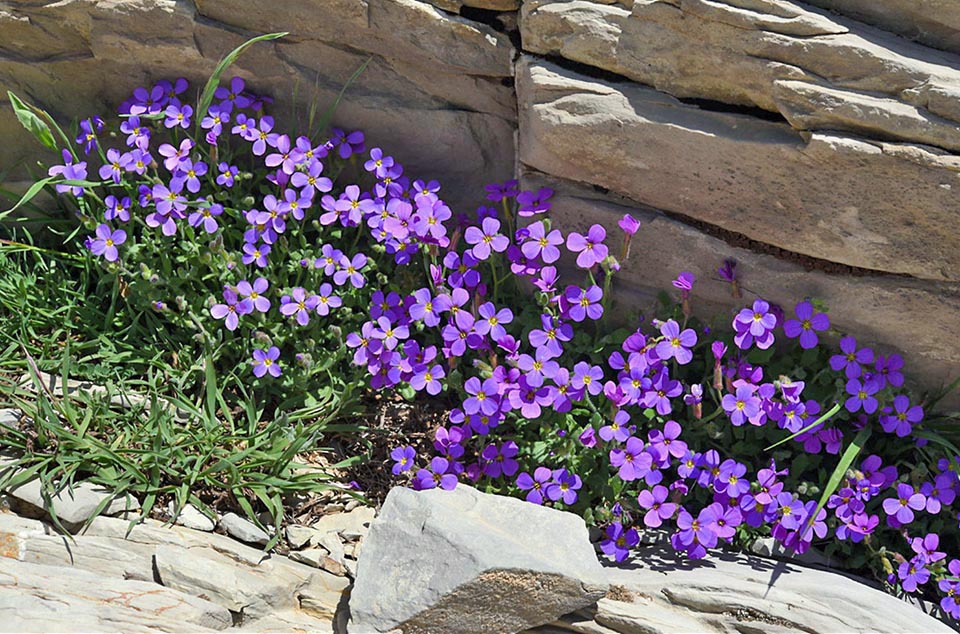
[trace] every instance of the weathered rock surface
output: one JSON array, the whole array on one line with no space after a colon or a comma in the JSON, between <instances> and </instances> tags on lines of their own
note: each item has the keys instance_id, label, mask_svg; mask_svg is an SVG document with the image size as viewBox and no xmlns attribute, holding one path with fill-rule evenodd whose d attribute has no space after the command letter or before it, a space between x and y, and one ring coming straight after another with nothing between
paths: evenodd
<instances>
[{"instance_id":1,"label":"weathered rock surface","mask_svg":"<svg viewBox=\"0 0 960 634\"><path fill-rule=\"evenodd\" d=\"M952 632L950 628L913 606L881 591L839 574L751 556L716 552L700 562L677 561L668 550L651 548L640 551L624 567L604 569L604 577L616 590L617 600L602 598L593 609L571 614L546 627L529 630L528 634L546 634L559 631L578 632L585 634L665 634L679 632L718 633L765 633L808 632L812 634L843 632L892 632L915 633Z\"/></svg>"},{"instance_id":2,"label":"weathered rock surface","mask_svg":"<svg viewBox=\"0 0 960 634\"><path fill-rule=\"evenodd\" d=\"M216 631L228 628L233 621L226 609L209 602L151 582L105 577L78 569L28 563L0 556L0 630L7 632L147 632Z\"/></svg>"},{"instance_id":3,"label":"weathered rock surface","mask_svg":"<svg viewBox=\"0 0 960 634\"><path fill-rule=\"evenodd\" d=\"M231 536L241 541L252 544L265 545L269 542L270 537L267 533L252 522L233 513L226 513L220 520L219 525Z\"/></svg>"},{"instance_id":4,"label":"weathered rock surface","mask_svg":"<svg viewBox=\"0 0 960 634\"><path fill-rule=\"evenodd\" d=\"M911 0L907 2L899 0L806 0L808 4L831 10L928 45L933 47L960 53L960 6L950 0Z\"/></svg>"},{"instance_id":5,"label":"weathered rock surface","mask_svg":"<svg viewBox=\"0 0 960 634\"><path fill-rule=\"evenodd\" d=\"M205 533L151 521L134 526L127 539L128 521L103 517L95 519L86 533L71 537L55 534L47 523L0 511L0 631L205 631L204 627L223 629L235 621L243 621L246 631L328 631L349 584L349 580L250 547L222 535ZM21 581L41 574L59 579L48 584L48 593L43 596ZM77 624L67 624L49 613L62 604L77 612ZM134 621L138 608L145 613L142 627ZM7 574L21 583L14 589L8 580ZM17 619L4 620L18 606ZM95 585L99 590L87 592L87 586ZM112 593L127 593L116 599Z\"/></svg>"},{"instance_id":6,"label":"weathered rock surface","mask_svg":"<svg viewBox=\"0 0 960 634\"><path fill-rule=\"evenodd\" d=\"M398 627L406 634L433 632L483 633L512 632L548 622L561 615L592 604L606 592L606 585L595 580L600 568L581 518L569 513L532 505L521 500L485 494L463 484L453 491L430 490L417 492L399 487L390 491L377 520L373 522L358 563L357 580L350 597L351 632L385 632Z\"/></svg>"},{"instance_id":7,"label":"weathered rock surface","mask_svg":"<svg viewBox=\"0 0 960 634\"><path fill-rule=\"evenodd\" d=\"M959 149L954 129L960 117L956 96L960 91L960 57L907 42L888 33L793 2L778 0L758 0L746 3L729 0L646 0L634 3L632 10L595 4L587 0L536 0L524 4L522 26L525 50L541 54L552 54L608 70L674 95L754 106L782 114L800 129L827 129L857 132L882 130L885 137ZM805 107L816 110L816 119L792 119L780 104L781 80L819 83L832 90L832 100L851 102L835 114L831 101L810 100ZM927 120L926 132L920 134L908 121L915 116ZM887 97L858 110L857 105L870 97Z\"/></svg>"},{"instance_id":8,"label":"weathered rock surface","mask_svg":"<svg viewBox=\"0 0 960 634\"><path fill-rule=\"evenodd\" d=\"M139 509L139 502L131 496L116 497L111 491L86 482L79 482L50 496L50 504L55 515L67 528L74 528L83 523L98 513L110 514ZM32 480L8 492L16 499L33 507L39 512L46 508L42 483L38 480Z\"/></svg>"},{"instance_id":9,"label":"weathered rock surface","mask_svg":"<svg viewBox=\"0 0 960 634\"><path fill-rule=\"evenodd\" d=\"M882 276L855 276L812 271L797 263L730 244L660 212L624 198L598 192L592 187L527 171L520 181L525 188L553 187L551 214L557 224L582 233L594 222L605 226L610 236L621 235L616 222L628 212L642 221L641 229L632 239L629 259L621 263L621 270L614 282L623 316L636 315L637 311L652 315L658 292L669 287L679 271L692 271L697 279L692 302L694 311L706 318L733 313L744 305L747 296L759 295L787 307L805 297L821 298L830 309L831 322L843 332L857 333L858 340L880 345L881 354L896 351L906 358L910 378L934 386L949 382L960 372L960 343L942 336L947 332L960 332L960 285ZM743 299L732 296L730 285L715 273L725 259L736 259L738 276L745 295ZM905 320L903 314L923 314L927 321ZM620 246L611 241L611 252L620 257Z\"/></svg>"},{"instance_id":10,"label":"weathered rock surface","mask_svg":"<svg viewBox=\"0 0 960 634\"><path fill-rule=\"evenodd\" d=\"M518 66L517 84L520 101L520 161L535 169L568 179L598 185L658 209L675 212L789 251L870 270L901 273L937 280L960 281L960 236L951 228L960 213L960 201L953 190L959 186L960 158L929 147L866 140L837 133L798 134L787 125L750 116L701 110L655 90L625 83L616 84L589 78L546 62L525 58Z\"/></svg>"},{"instance_id":11,"label":"weathered rock surface","mask_svg":"<svg viewBox=\"0 0 960 634\"><path fill-rule=\"evenodd\" d=\"M509 177L514 157L515 103L510 87L500 81L512 75L513 48L508 38L486 25L451 14L419 0L294 0L268 4L255 0L133 0L126 2L67 1L55 3L13 2L0 11L0 84L64 118L109 112L139 85L164 78L187 77L199 88L220 58L251 35L274 31L290 31L288 38L250 48L231 70L247 78L253 91L272 93L284 107L276 109L280 124L306 131L306 110L314 100L324 112L353 73L372 55L369 66L347 90L333 123L364 130L372 142L394 154L411 177L436 178L449 187L448 202L458 206L473 202L484 183ZM8 106L0 108L0 130L7 141L0 150L0 165L10 167L23 158L39 156L39 146L19 125ZM10 178L26 178L23 171Z\"/></svg>"}]
</instances>

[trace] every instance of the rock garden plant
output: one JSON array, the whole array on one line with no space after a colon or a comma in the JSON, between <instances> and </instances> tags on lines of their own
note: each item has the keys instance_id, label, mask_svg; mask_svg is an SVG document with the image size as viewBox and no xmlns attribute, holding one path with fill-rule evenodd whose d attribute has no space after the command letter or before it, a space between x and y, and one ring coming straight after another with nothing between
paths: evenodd
<instances>
[{"instance_id":1,"label":"rock garden plant","mask_svg":"<svg viewBox=\"0 0 960 634\"><path fill-rule=\"evenodd\" d=\"M20 222L12 223L0 263L11 274L0 290L9 343L3 363L9 369L26 356L25 369L37 380L40 363L105 383L112 391L147 394L138 409L118 411L104 400L68 398L11 385L8 398L26 413L18 426L2 431L0 444L18 451L21 470L0 485L39 475L53 488L82 477L146 496L145 513L160 495L206 508L217 495L227 495L252 516L266 509L280 526L285 495L334 485L330 472L307 470L296 459L334 435L358 432L350 417L374 394L445 405L449 420L429 431L431 442L399 444L383 468L412 488L453 488L462 483L575 512L603 531L602 552L622 562L646 533L662 533L679 553L697 560L719 545L741 547L769 537L791 552L821 551L843 567L873 574L893 591L937 596L943 612L960 619L960 545L958 541L956 415L934 413L942 395L908 391L900 355L872 348L832 324L826 307L811 297L785 308L742 294L735 261L716 263L743 309L708 321L696 316L697 279L681 270L655 311L643 314L615 301L617 271L631 264L631 238L644 227L628 214L615 226L568 232L550 222L550 190L524 191L516 181L489 184L477 210L452 209L443 202L440 183L404 173L401 163L361 134L309 124L306 132L281 129L270 114L270 99L253 94L242 79L219 80L243 47L226 57L199 95L182 78L135 89L115 117L88 117L69 135L46 113L10 95L20 120L62 158L18 203L28 209L41 189L53 189L69 213L46 228L66 233L55 250L34 242ZM79 281L74 288L52 289L13 272L27 265L62 270Z\"/></svg>"}]
</instances>

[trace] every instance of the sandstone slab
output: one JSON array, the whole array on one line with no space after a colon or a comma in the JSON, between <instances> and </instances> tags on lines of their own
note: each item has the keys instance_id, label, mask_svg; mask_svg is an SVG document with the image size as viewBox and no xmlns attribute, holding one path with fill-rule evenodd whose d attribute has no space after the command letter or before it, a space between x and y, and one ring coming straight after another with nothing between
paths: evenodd
<instances>
[{"instance_id":1,"label":"sandstone slab","mask_svg":"<svg viewBox=\"0 0 960 634\"><path fill-rule=\"evenodd\" d=\"M960 237L951 229L960 209L955 189L960 187L960 158L926 146L873 141L828 132L800 135L787 125L746 115L706 111L646 87L598 80L527 57L518 65L518 94L521 102L520 159L523 164L549 174L602 187L657 209L674 212L791 252L874 271L906 274L933 280L960 281Z\"/></svg>"},{"instance_id":2,"label":"sandstone slab","mask_svg":"<svg viewBox=\"0 0 960 634\"><path fill-rule=\"evenodd\" d=\"M230 627L232 619L228 610L209 602L153 583L105 577L77 569L31 563L0 557L0 629L7 632L95 631L100 632L179 632L185 629L197 632L219 631Z\"/></svg>"},{"instance_id":3,"label":"sandstone slab","mask_svg":"<svg viewBox=\"0 0 960 634\"><path fill-rule=\"evenodd\" d=\"M829 104L811 100L806 107L816 110L817 129L859 132L865 128L882 127L889 106L891 131L900 132L896 138L957 149L953 139L909 134L909 127L897 125L897 102L915 107L922 117L934 117L928 128L946 130L960 120L960 108L943 95L956 95L960 87L960 57L915 44L876 29L787 0L640 0L629 9L599 5L584 0L536 0L524 4L521 23L525 50L541 54L557 55L617 73L674 95L753 106L782 113L775 82L786 80L824 83L839 91L832 97L853 102L836 114ZM856 102L864 99L863 92L895 101L856 111Z\"/></svg>"},{"instance_id":4,"label":"sandstone slab","mask_svg":"<svg viewBox=\"0 0 960 634\"><path fill-rule=\"evenodd\" d=\"M606 592L606 586L594 580L600 569L581 517L515 499L481 493L463 484L453 491L430 490L417 492L400 487L391 490L376 521L372 525L358 563L357 580L350 597L351 632L385 632L398 627L406 634L448 631L462 634L512 632L547 622L563 614L591 604Z\"/></svg>"}]
</instances>

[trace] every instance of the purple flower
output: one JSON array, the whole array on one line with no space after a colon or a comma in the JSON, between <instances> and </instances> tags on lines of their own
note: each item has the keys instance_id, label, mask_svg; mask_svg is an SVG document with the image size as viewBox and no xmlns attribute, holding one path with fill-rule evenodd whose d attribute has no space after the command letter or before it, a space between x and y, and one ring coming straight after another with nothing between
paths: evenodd
<instances>
[{"instance_id":1,"label":"purple flower","mask_svg":"<svg viewBox=\"0 0 960 634\"><path fill-rule=\"evenodd\" d=\"M266 351L259 349L254 350L252 362L254 375L259 378L268 373L275 378L280 376L281 372L281 368L277 361L280 353L279 349L275 346L272 346Z\"/></svg>"},{"instance_id":2,"label":"purple flower","mask_svg":"<svg viewBox=\"0 0 960 634\"><path fill-rule=\"evenodd\" d=\"M253 311L253 304L250 299L239 300L236 292L226 286L223 292L223 297L226 303L213 305L210 310L211 315L216 319L225 319L225 325L229 331L235 330L238 326L240 315L247 314Z\"/></svg>"},{"instance_id":3,"label":"purple flower","mask_svg":"<svg viewBox=\"0 0 960 634\"><path fill-rule=\"evenodd\" d=\"M547 485L551 482L553 475L550 469L541 466L536 469L532 477L526 472L521 472L517 478L516 483L519 489L528 491L525 500L539 505L543 503L544 491Z\"/></svg>"},{"instance_id":4,"label":"purple flower","mask_svg":"<svg viewBox=\"0 0 960 634\"><path fill-rule=\"evenodd\" d=\"M680 273L676 279L672 281L672 285L676 288L682 290L685 297L692 289L696 279L693 273L687 272L686 271Z\"/></svg>"},{"instance_id":5,"label":"purple flower","mask_svg":"<svg viewBox=\"0 0 960 634\"><path fill-rule=\"evenodd\" d=\"M318 291L318 303L316 307L318 315L323 316L328 315L331 309L342 306L342 300L339 296L333 295L333 287L328 283L322 283Z\"/></svg>"},{"instance_id":6,"label":"purple flower","mask_svg":"<svg viewBox=\"0 0 960 634\"><path fill-rule=\"evenodd\" d=\"M108 195L104 200L105 207L104 214L105 220L112 220L117 219L124 223L130 221L130 213L131 199L127 197L119 199L112 195Z\"/></svg>"},{"instance_id":7,"label":"purple flower","mask_svg":"<svg viewBox=\"0 0 960 634\"><path fill-rule=\"evenodd\" d=\"M591 365L586 362L580 361L574 367L571 382L574 388L586 390L589 394L594 396L599 395L602 391L603 371L601 366Z\"/></svg>"},{"instance_id":8,"label":"purple flower","mask_svg":"<svg viewBox=\"0 0 960 634\"><path fill-rule=\"evenodd\" d=\"M579 254L576 261L577 266L584 269L589 269L603 261L608 256L608 249L603 243L606 236L606 231L600 224L593 224L585 236L572 231L568 236L566 244L569 251Z\"/></svg>"},{"instance_id":9,"label":"purple flower","mask_svg":"<svg viewBox=\"0 0 960 634\"><path fill-rule=\"evenodd\" d=\"M940 580L938 584L939 589L946 594L941 600L940 606L955 619L960 619L960 602L957 601L960 596L960 581L945 578ZM948 565L948 570L951 576L955 578L960 577L960 560L952 559Z\"/></svg>"},{"instance_id":10,"label":"purple flower","mask_svg":"<svg viewBox=\"0 0 960 634\"><path fill-rule=\"evenodd\" d=\"M719 473L713 484L715 490L719 493L725 493L732 498L737 498L746 493L750 490L750 483L743 477L746 473L746 466L731 459L728 459L721 463Z\"/></svg>"},{"instance_id":11,"label":"purple flower","mask_svg":"<svg viewBox=\"0 0 960 634\"><path fill-rule=\"evenodd\" d=\"M911 407L909 397L905 395L899 395L894 398L892 412L889 407L884 408L883 413L880 417L880 422L884 431L888 433L894 433L899 437L904 437L910 434L914 425L918 424L924 417L923 409L919 406Z\"/></svg>"},{"instance_id":12,"label":"purple flower","mask_svg":"<svg viewBox=\"0 0 960 634\"><path fill-rule=\"evenodd\" d=\"M562 500L564 504L571 505L577 501L578 496L577 491L582 487L582 483L581 479L578 475L570 473L565 469L558 469L553 472L554 480L546 486L545 493L550 500L554 501L558 501Z\"/></svg>"},{"instance_id":13,"label":"purple flower","mask_svg":"<svg viewBox=\"0 0 960 634\"><path fill-rule=\"evenodd\" d=\"M499 203L502 199L515 197L518 193L517 186L519 181L515 180L509 180L502 184L494 183L485 185L484 188L487 193L486 199Z\"/></svg>"},{"instance_id":14,"label":"purple flower","mask_svg":"<svg viewBox=\"0 0 960 634\"><path fill-rule=\"evenodd\" d=\"M100 177L105 180L110 179L119 184L124 171L130 171L130 166L132 162L132 157L130 153L125 153L121 154L118 150L112 148L107 150L106 157L107 161L99 170Z\"/></svg>"},{"instance_id":15,"label":"purple flower","mask_svg":"<svg viewBox=\"0 0 960 634\"><path fill-rule=\"evenodd\" d=\"M956 497L956 491L954 487L956 476L951 472L945 472L937 475L933 483L928 482L922 483L920 491L926 498L926 512L933 514L939 514L943 506L948 506L953 503Z\"/></svg>"},{"instance_id":16,"label":"purple flower","mask_svg":"<svg viewBox=\"0 0 960 634\"><path fill-rule=\"evenodd\" d=\"M481 413L490 416L496 413L500 409L499 386L495 379L489 378L482 383L478 377L470 377L463 386L465 390L470 396L463 402L463 409L466 414L474 414Z\"/></svg>"},{"instance_id":17,"label":"purple flower","mask_svg":"<svg viewBox=\"0 0 960 634\"><path fill-rule=\"evenodd\" d=\"M581 322L588 318L592 320L598 320L603 314L603 306L601 301L603 293L599 286L594 285L584 289L571 285L566 288L564 298L568 305L568 317L576 322Z\"/></svg>"},{"instance_id":18,"label":"purple flower","mask_svg":"<svg viewBox=\"0 0 960 634\"><path fill-rule=\"evenodd\" d=\"M271 250L270 245L266 244L257 245L250 243L243 244L243 254L241 261L246 265L253 263L260 268L266 267L268 263L267 257Z\"/></svg>"},{"instance_id":19,"label":"purple flower","mask_svg":"<svg viewBox=\"0 0 960 634\"><path fill-rule=\"evenodd\" d=\"M395 462L392 468L392 474L397 475L413 468L416 456L416 452L412 446L407 446L403 447L397 447L392 450L391 457Z\"/></svg>"},{"instance_id":20,"label":"purple flower","mask_svg":"<svg viewBox=\"0 0 960 634\"><path fill-rule=\"evenodd\" d=\"M333 127L332 132L331 142L338 147L338 154L344 161L354 154L358 154L363 152L365 148L365 139L364 134L360 131L354 131L347 133L341 129Z\"/></svg>"},{"instance_id":21,"label":"purple flower","mask_svg":"<svg viewBox=\"0 0 960 634\"><path fill-rule=\"evenodd\" d=\"M76 143L83 146L85 154L88 154L97 147L97 132L102 131L104 123L100 117L94 117L92 121L90 118L81 120L79 126L81 131L76 138Z\"/></svg>"},{"instance_id":22,"label":"purple flower","mask_svg":"<svg viewBox=\"0 0 960 634\"><path fill-rule=\"evenodd\" d=\"M139 116L130 116L123 121L120 126L120 131L127 135L126 144L130 147L136 147L144 150L148 147L151 134L150 129L142 125Z\"/></svg>"},{"instance_id":23,"label":"purple flower","mask_svg":"<svg viewBox=\"0 0 960 634\"><path fill-rule=\"evenodd\" d=\"M596 446L595 430L592 426L588 426L581 432L578 438L582 445L588 448Z\"/></svg>"},{"instance_id":24,"label":"purple flower","mask_svg":"<svg viewBox=\"0 0 960 634\"><path fill-rule=\"evenodd\" d=\"M690 513L685 510L681 510L677 520L678 531L676 535L676 541L687 549L688 556L692 559L703 558L706 554L706 549L716 547L718 539L716 533L709 528L719 517L715 509L708 506L700 511L698 516L695 520Z\"/></svg>"},{"instance_id":25,"label":"purple flower","mask_svg":"<svg viewBox=\"0 0 960 634\"><path fill-rule=\"evenodd\" d=\"M171 104L166 108L165 113L166 118L164 122L165 127L169 128L180 127L184 129L190 128L191 118L193 114L193 108L188 105L181 105Z\"/></svg>"},{"instance_id":26,"label":"purple flower","mask_svg":"<svg viewBox=\"0 0 960 634\"><path fill-rule=\"evenodd\" d=\"M345 255L342 255L339 263L339 268L334 274L333 278L336 285L341 286L349 280L352 285L356 288L362 288L365 283L365 277L359 272L366 266L368 259L363 253L358 253L351 259Z\"/></svg>"},{"instance_id":27,"label":"purple flower","mask_svg":"<svg viewBox=\"0 0 960 634\"><path fill-rule=\"evenodd\" d=\"M522 244L521 249L524 256L530 259L541 258L544 263L551 263L557 261L560 257L559 246L565 244L560 230L553 230L548 233L543 221L538 221L526 227L527 235L527 241Z\"/></svg>"},{"instance_id":28,"label":"purple flower","mask_svg":"<svg viewBox=\"0 0 960 634\"><path fill-rule=\"evenodd\" d=\"M876 375L886 383L895 387L901 387L904 382L904 377L900 370L904 365L903 359L898 355L892 354L887 357L881 355L877 357L875 365L876 371Z\"/></svg>"},{"instance_id":29,"label":"purple flower","mask_svg":"<svg viewBox=\"0 0 960 634\"><path fill-rule=\"evenodd\" d=\"M902 525L908 524L914 520L914 515L913 511L924 509L926 505L926 501L923 495L915 491L913 487L908 484L901 483L897 485L897 496L892 498L887 498L883 500L882 506L884 511Z\"/></svg>"},{"instance_id":30,"label":"purple flower","mask_svg":"<svg viewBox=\"0 0 960 634\"><path fill-rule=\"evenodd\" d=\"M815 347L819 340L816 332L827 330L830 325L829 317L823 313L814 314L813 304L807 300L796 304L795 311L797 319L789 319L784 324L784 332L788 338L799 338L801 348L808 349Z\"/></svg>"},{"instance_id":31,"label":"purple flower","mask_svg":"<svg viewBox=\"0 0 960 634\"><path fill-rule=\"evenodd\" d=\"M445 377L445 372L441 366L436 364L431 367L424 365L419 370L414 373L409 382L412 387L417 391L425 390L432 395L438 395L442 388L440 380Z\"/></svg>"},{"instance_id":32,"label":"purple flower","mask_svg":"<svg viewBox=\"0 0 960 634\"><path fill-rule=\"evenodd\" d=\"M51 176L61 175L64 180L85 180L87 176L87 166L86 162L72 163L72 157L68 150L63 150L62 153L65 163L64 165L57 165L51 166L48 170L48 175ZM70 193L78 198L84 195L84 188L76 185L68 185L58 184L54 187L58 193Z\"/></svg>"},{"instance_id":33,"label":"purple flower","mask_svg":"<svg viewBox=\"0 0 960 634\"><path fill-rule=\"evenodd\" d=\"M615 561L622 562L628 557L630 548L636 546L639 542L639 535L635 528L626 529L625 531L621 523L615 523L607 526L606 531L606 539L601 541L600 548L606 555L614 557Z\"/></svg>"},{"instance_id":34,"label":"purple flower","mask_svg":"<svg viewBox=\"0 0 960 634\"><path fill-rule=\"evenodd\" d=\"M301 196L305 198L312 198L316 192L325 193L331 191L333 187L333 183L331 179L321 176L324 166L319 160L312 160L305 171L297 171L291 177L290 183L294 187L301 188Z\"/></svg>"},{"instance_id":35,"label":"purple flower","mask_svg":"<svg viewBox=\"0 0 960 634\"><path fill-rule=\"evenodd\" d=\"M721 402L722 407L730 416L731 421L734 426L741 426L750 419L756 416L760 411L761 399L755 396L751 387L746 384L736 387L736 395L730 394L725 395Z\"/></svg>"},{"instance_id":36,"label":"purple flower","mask_svg":"<svg viewBox=\"0 0 960 634\"><path fill-rule=\"evenodd\" d=\"M739 348L745 350L750 348L755 343L759 349L768 349L774 342L773 331L777 323L777 319L770 306L767 302L761 299L756 299L753 304L752 309L742 309L735 318L733 324L736 331L735 342Z\"/></svg>"},{"instance_id":37,"label":"purple flower","mask_svg":"<svg viewBox=\"0 0 960 634\"><path fill-rule=\"evenodd\" d=\"M516 199L518 204L518 215L522 217L527 217L546 212L550 209L551 205L548 201L553 194L553 190L549 188L543 187L536 193L529 191L523 191L518 194Z\"/></svg>"},{"instance_id":38,"label":"purple flower","mask_svg":"<svg viewBox=\"0 0 960 634\"><path fill-rule=\"evenodd\" d=\"M268 312L271 306L271 301L264 296L269 287L269 283L267 279L259 276L252 285L246 280L242 280L237 284L236 291L240 296L249 300L253 309L263 313Z\"/></svg>"},{"instance_id":39,"label":"purple flower","mask_svg":"<svg viewBox=\"0 0 960 634\"><path fill-rule=\"evenodd\" d=\"M465 241L472 246L472 256L481 261L489 258L491 251L502 252L506 250L510 242L507 237L499 233L501 225L499 220L489 217L482 220L481 228L473 226L468 227L464 234Z\"/></svg>"},{"instance_id":40,"label":"purple flower","mask_svg":"<svg viewBox=\"0 0 960 634\"><path fill-rule=\"evenodd\" d=\"M503 337L507 334L503 324L510 324L513 320L513 312L508 308L503 308L497 311L495 306L490 302L486 302L478 308L479 317L475 325L476 332L481 335L485 335L489 334L492 340L496 341Z\"/></svg>"},{"instance_id":41,"label":"purple flower","mask_svg":"<svg viewBox=\"0 0 960 634\"><path fill-rule=\"evenodd\" d=\"M845 407L849 412L854 413L858 411L862 408L865 413L870 414L874 413L878 407L878 401L873 395L879 391L879 386L876 381L868 380L862 382L857 379L850 379L846 385L846 392L851 395L845 402Z\"/></svg>"},{"instance_id":42,"label":"purple flower","mask_svg":"<svg viewBox=\"0 0 960 634\"><path fill-rule=\"evenodd\" d=\"M199 177L206 175L208 168L206 164L200 161L195 163L189 159L186 159L179 163L174 172L173 178L171 180L171 188L180 189L185 185L187 190L193 193L199 192L201 185Z\"/></svg>"},{"instance_id":43,"label":"purple flower","mask_svg":"<svg viewBox=\"0 0 960 634\"><path fill-rule=\"evenodd\" d=\"M87 244L91 253L96 256L103 256L106 261L110 262L114 262L118 260L119 256L117 245L123 244L126 240L127 236L126 232L120 229L112 231L108 224L99 224L95 231L95 238L89 240Z\"/></svg>"},{"instance_id":44,"label":"purple flower","mask_svg":"<svg viewBox=\"0 0 960 634\"><path fill-rule=\"evenodd\" d=\"M661 526L664 521L672 517L675 513L677 509L677 505L667 501L669 490L665 487L661 485L656 485L650 490L644 490L640 492L637 499L640 507L647 510L643 520L645 525L650 528L657 528Z\"/></svg>"},{"instance_id":45,"label":"purple flower","mask_svg":"<svg viewBox=\"0 0 960 634\"><path fill-rule=\"evenodd\" d=\"M697 342L697 333L692 329L686 329L681 332L679 324L675 320L671 319L661 325L660 331L665 339L658 343L655 349L658 356L663 362L675 357L679 365L685 365L692 360L693 355L691 349Z\"/></svg>"},{"instance_id":46,"label":"purple flower","mask_svg":"<svg viewBox=\"0 0 960 634\"><path fill-rule=\"evenodd\" d=\"M486 446L481 453L482 460L486 461L483 467L483 473L492 478L498 478L501 474L508 477L512 477L517 472L518 466L518 462L514 459L519 450L517 444L513 441L507 441L498 448L494 443Z\"/></svg>"},{"instance_id":47,"label":"purple flower","mask_svg":"<svg viewBox=\"0 0 960 634\"><path fill-rule=\"evenodd\" d=\"M394 325L388 316L381 316L376 321L376 326L372 331L373 337L382 341L384 347L388 350L394 349L400 340L409 338L409 327L405 325L401 324Z\"/></svg>"},{"instance_id":48,"label":"purple flower","mask_svg":"<svg viewBox=\"0 0 960 634\"><path fill-rule=\"evenodd\" d=\"M280 312L286 316L295 316L297 322L302 326L306 326L309 322L310 313L316 309L320 301L318 296L314 294L307 296L305 288L297 287L292 290L290 295L285 295L281 297Z\"/></svg>"},{"instance_id":49,"label":"purple flower","mask_svg":"<svg viewBox=\"0 0 960 634\"><path fill-rule=\"evenodd\" d=\"M453 490L457 484L457 474L448 472L451 466L447 459L440 457L434 457L431 461L429 470L423 468L417 472L414 483L416 488L421 489L430 489L438 486L442 489L447 490Z\"/></svg>"},{"instance_id":50,"label":"purple flower","mask_svg":"<svg viewBox=\"0 0 960 634\"><path fill-rule=\"evenodd\" d=\"M668 461L670 456L677 458L683 457L687 452L687 444L679 439L682 429L681 425L675 421L669 420L664 425L663 430L653 429L648 434L648 438L650 442L650 449L656 452L661 463Z\"/></svg>"},{"instance_id":51,"label":"purple flower","mask_svg":"<svg viewBox=\"0 0 960 634\"><path fill-rule=\"evenodd\" d=\"M624 449L614 449L610 451L609 456L610 464L618 469L618 476L625 481L631 481L646 477L651 470L653 461L651 455L645 451L645 445L640 438L632 436L627 439Z\"/></svg>"},{"instance_id":52,"label":"purple flower","mask_svg":"<svg viewBox=\"0 0 960 634\"><path fill-rule=\"evenodd\" d=\"M629 214L626 214L618 223L618 225L624 232L628 236L632 236L636 234L640 227L640 221L636 219Z\"/></svg>"},{"instance_id":53,"label":"purple flower","mask_svg":"<svg viewBox=\"0 0 960 634\"><path fill-rule=\"evenodd\" d=\"M843 369L848 379L852 379L860 377L862 370L861 366L874 362L874 354L872 350L867 347L857 351L855 338L849 336L840 339L840 348L843 354L835 355L831 357L829 362L832 369L838 372Z\"/></svg>"},{"instance_id":54,"label":"purple flower","mask_svg":"<svg viewBox=\"0 0 960 634\"><path fill-rule=\"evenodd\" d=\"M599 429L600 438L608 442L615 440L618 442L625 442L630 436L630 427L628 424L630 421L630 415L623 409L617 411L609 425L605 425Z\"/></svg>"},{"instance_id":55,"label":"purple flower","mask_svg":"<svg viewBox=\"0 0 960 634\"><path fill-rule=\"evenodd\" d=\"M901 585L904 591L912 593L916 591L919 585L926 583L929 579L931 572L924 567L928 562L921 556L917 556L908 561L901 563L897 571L897 575L901 581Z\"/></svg>"},{"instance_id":56,"label":"purple flower","mask_svg":"<svg viewBox=\"0 0 960 634\"><path fill-rule=\"evenodd\" d=\"M222 205L218 203L214 203L207 206L199 207L188 216L188 224L193 227L197 227L202 224L205 232L209 234L215 233L219 227L216 217L221 216L224 210Z\"/></svg>"}]
</instances>

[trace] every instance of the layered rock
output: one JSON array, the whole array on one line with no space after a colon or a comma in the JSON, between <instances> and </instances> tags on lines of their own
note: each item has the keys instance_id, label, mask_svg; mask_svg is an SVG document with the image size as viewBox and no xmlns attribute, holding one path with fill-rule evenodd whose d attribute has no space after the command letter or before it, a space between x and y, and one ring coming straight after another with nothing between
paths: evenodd
<instances>
[{"instance_id":1,"label":"layered rock","mask_svg":"<svg viewBox=\"0 0 960 634\"><path fill-rule=\"evenodd\" d=\"M135 0L123 3L71 0L56 3L10 2L0 12L0 83L22 97L50 110L62 120L108 113L138 86L163 78L187 77L199 88L222 56L251 36L272 31L290 31L286 39L251 47L230 71L247 78L253 90L276 96L280 120L298 133L306 132L309 107L316 102L320 113L332 105L345 82L369 59L370 63L346 92L333 121L347 127L364 129L372 143L388 148L406 168L408 175L461 184L446 197L456 206L473 205L483 183L510 176L514 153L515 105L511 89L502 82L512 75L513 48L508 38L484 24L458 17L419 0L328 0L322 3L299 1L278 3L214 0ZM0 109L0 127L6 142L0 150L0 165L6 167L39 155L37 143L21 128L8 106ZM13 177L26 178L23 168Z\"/></svg>"},{"instance_id":2,"label":"layered rock","mask_svg":"<svg viewBox=\"0 0 960 634\"><path fill-rule=\"evenodd\" d=\"M817 132L802 137L787 125L746 115L707 111L646 87L595 80L528 57L518 65L517 82L521 102L520 161L538 170L575 181L603 186L643 204L678 213L790 251L866 269L944 280L960 280L960 237L951 227L960 213L960 201L952 189L960 185L955 171L960 168L960 157L913 145L866 140L835 133Z\"/></svg>"}]
</instances>

